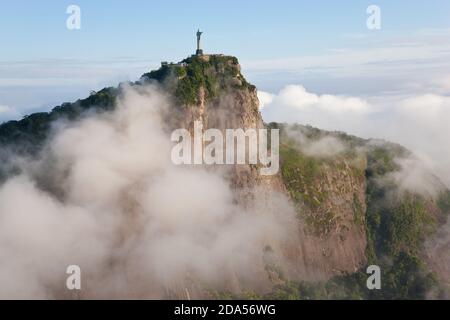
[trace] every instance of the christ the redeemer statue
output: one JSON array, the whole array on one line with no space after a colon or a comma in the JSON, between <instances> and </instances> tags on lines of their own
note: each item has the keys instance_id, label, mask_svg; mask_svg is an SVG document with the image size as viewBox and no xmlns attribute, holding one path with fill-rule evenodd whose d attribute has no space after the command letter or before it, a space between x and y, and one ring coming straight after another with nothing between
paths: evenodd
<instances>
[{"instance_id":1,"label":"christ the redeemer statue","mask_svg":"<svg viewBox=\"0 0 450 320\"><path fill-rule=\"evenodd\" d=\"M197 36L197 46L196 55L201 55L203 54L203 50L201 48L201 36L203 32L202 33L199 29L196 34Z\"/></svg>"}]
</instances>

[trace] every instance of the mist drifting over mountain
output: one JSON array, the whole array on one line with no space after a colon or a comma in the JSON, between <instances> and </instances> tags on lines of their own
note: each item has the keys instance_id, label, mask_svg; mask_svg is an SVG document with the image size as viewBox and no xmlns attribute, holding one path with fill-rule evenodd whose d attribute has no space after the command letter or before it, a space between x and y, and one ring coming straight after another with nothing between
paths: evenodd
<instances>
[{"instance_id":1,"label":"mist drifting over mountain","mask_svg":"<svg viewBox=\"0 0 450 320\"><path fill-rule=\"evenodd\" d=\"M229 297L236 298L346 298L379 299L445 297L449 278L445 259L439 259L448 253L447 214L450 210L450 193L446 185L429 164L402 146L383 141L362 139L340 132L330 132L299 124L265 123L260 112L260 101L264 112L286 115L293 107L302 111L304 124L321 115L320 110L337 111L341 120L363 119L373 106L361 99L314 95L299 87L290 87L276 96L263 93L258 100L256 87L247 82L235 57L219 55L196 55L175 64L163 64L161 68L144 74L141 80L92 93L88 98L58 106L49 113L39 113L0 126L1 159L0 214L0 278L2 298L175 298L184 299ZM192 132L195 121L200 121L205 129L274 129L280 131L280 171L272 176L261 176L258 165L174 165L171 159L171 131L183 127ZM389 280L382 292L368 291L366 285L366 267L371 264L381 265ZM83 275L83 290L74 293L65 288L66 268L70 265L79 265ZM396 281L406 277L409 282Z\"/></svg>"}]
</instances>

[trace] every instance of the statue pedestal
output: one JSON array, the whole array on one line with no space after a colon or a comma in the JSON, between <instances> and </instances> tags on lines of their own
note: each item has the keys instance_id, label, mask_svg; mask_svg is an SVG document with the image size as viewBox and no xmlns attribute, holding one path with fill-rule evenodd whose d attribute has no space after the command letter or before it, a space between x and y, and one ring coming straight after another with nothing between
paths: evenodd
<instances>
[{"instance_id":1,"label":"statue pedestal","mask_svg":"<svg viewBox=\"0 0 450 320\"><path fill-rule=\"evenodd\" d=\"M196 51L196 55L203 55L203 50L201 49L197 49Z\"/></svg>"}]
</instances>

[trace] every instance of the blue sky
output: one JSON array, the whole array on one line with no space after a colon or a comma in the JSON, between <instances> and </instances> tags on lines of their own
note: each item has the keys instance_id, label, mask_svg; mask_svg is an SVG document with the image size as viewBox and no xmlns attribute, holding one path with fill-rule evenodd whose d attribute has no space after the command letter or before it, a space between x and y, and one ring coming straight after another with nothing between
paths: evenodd
<instances>
[{"instance_id":1,"label":"blue sky","mask_svg":"<svg viewBox=\"0 0 450 320\"><path fill-rule=\"evenodd\" d=\"M229 53L246 59L271 58L317 53L342 44L341 36L366 32L366 8L371 4L377 4L383 11L383 33L409 33L417 29L449 27L450 13L450 2L444 0L424 1L363 1L359 0L347 1L239 1L229 0L225 2L211 1L148 1L138 0L130 1L82 0L74 1L48 0L36 2L17 0L1 3L0 36L6 46L2 48L2 59L80 58L91 59L103 59L122 57L138 57L151 59L181 59L194 49L193 33L198 26L205 30L205 47L208 51ZM66 9L69 4L78 4L82 11L82 30L74 32L65 29Z\"/></svg>"},{"instance_id":2,"label":"blue sky","mask_svg":"<svg viewBox=\"0 0 450 320\"><path fill-rule=\"evenodd\" d=\"M6 106L15 112L6 113L1 120L37 110L47 109L51 106L87 95L91 89L96 89L125 80L135 80L140 74L158 66L161 60L178 61L195 51L195 31L199 26L204 32L204 48L206 52L231 54L239 57L246 76L262 90L276 92L289 83L302 84L314 92L363 96L382 95L389 91L401 92L406 86L419 85L405 82L424 74L430 77L445 77L442 70L446 67L450 30L450 2L446 0L424 1L323 1L188 1L93 1L79 0L65 1L57 0L33 1L16 0L0 3L0 106ZM382 30L368 30L366 26L366 9L372 3L382 8ZM81 7L81 30L70 31L66 28L67 8L71 3ZM420 70L415 74L411 73L418 65Z\"/></svg>"}]
</instances>

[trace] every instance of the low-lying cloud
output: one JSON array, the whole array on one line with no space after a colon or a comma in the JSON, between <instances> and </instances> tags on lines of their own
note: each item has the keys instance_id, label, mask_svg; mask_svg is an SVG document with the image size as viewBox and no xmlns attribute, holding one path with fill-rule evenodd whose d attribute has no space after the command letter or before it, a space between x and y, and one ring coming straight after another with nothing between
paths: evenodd
<instances>
[{"instance_id":1,"label":"low-lying cloud","mask_svg":"<svg viewBox=\"0 0 450 320\"><path fill-rule=\"evenodd\" d=\"M305 154L309 156L321 158L326 158L335 156L340 154L348 150L348 146L344 145L341 140L333 136L328 135L314 139L310 138L303 132L289 125L286 130L287 137L294 142L295 147L300 151Z\"/></svg>"}]
</instances>

